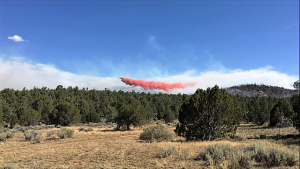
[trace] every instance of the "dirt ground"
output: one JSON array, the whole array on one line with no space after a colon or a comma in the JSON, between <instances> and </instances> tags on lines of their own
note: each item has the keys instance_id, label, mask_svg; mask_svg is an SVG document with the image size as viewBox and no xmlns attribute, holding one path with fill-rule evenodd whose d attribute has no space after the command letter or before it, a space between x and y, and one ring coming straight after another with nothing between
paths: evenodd
<instances>
[{"instance_id":1,"label":"dirt ground","mask_svg":"<svg viewBox=\"0 0 300 169\"><path fill-rule=\"evenodd\" d=\"M263 142L273 147L277 147L281 149L297 149L298 145L284 145L284 142L278 142L270 140L263 140L247 139L243 141L222 140L209 142L185 142L179 140L185 140L182 138L177 138L171 142L149 143L138 139L140 134L144 130L135 128L130 131L115 131L111 128L103 128L93 127L93 131L85 132L83 131L79 132L79 126L66 127L74 130L74 137L70 138L60 139L56 136L52 138L47 138L47 132L51 130L57 131L60 129L47 129L37 130L43 134L43 140L40 144L24 140L22 132L17 132L14 138L6 140L6 142L0 142L0 168L8 167L15 168L129 168L186 168L208 168L203 161L199 161L193 160L204 147L218 143L229 144L235 146L244 145L248 145L254 142ZM162 147L174 147L174 151L170 156L162 157ZM247 131L240 127L239 132L251 133L251 131L260 130L255 129ZM173 130L173 127L169 127L169 130Z\"/></svg>"}]
</instances>

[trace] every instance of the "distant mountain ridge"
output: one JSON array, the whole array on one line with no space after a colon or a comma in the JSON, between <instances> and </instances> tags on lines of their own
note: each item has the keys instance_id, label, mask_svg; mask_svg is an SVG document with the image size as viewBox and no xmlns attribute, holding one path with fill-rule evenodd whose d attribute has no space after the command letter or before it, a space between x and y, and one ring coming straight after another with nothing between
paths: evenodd
<instances>
[{"instance_id":1,"label":"distant mountain ridge","mask_svg":"<svg viewBox=\"0 0 300 169\"><path fill-rule=\"evenodd\" d=\"M268 97L268 96L280 98L288 98L296 94L298 94L298 92L297 90L287 89L282 87L266 85L262 84L259 85L255 84L243 84L243 85L228 87L229 88L224 88L230 96L231 95L238 95L252 97L257 95L261 96L265 96Z\"/></svg>"}]
</instances>

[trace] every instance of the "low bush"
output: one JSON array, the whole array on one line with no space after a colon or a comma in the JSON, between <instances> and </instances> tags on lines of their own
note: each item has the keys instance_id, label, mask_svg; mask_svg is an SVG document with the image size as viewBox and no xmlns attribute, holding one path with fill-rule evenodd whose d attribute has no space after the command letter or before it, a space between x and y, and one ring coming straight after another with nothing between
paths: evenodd
<instances>
[{"instance_id":1,"label":"low bush","mask_svg":"<svg viewBox=\"0 0 300 169\"><path fill-rule=\"evenodd\" d=\"M10 131L6 132L6 138L13 138L15 133L13 131Z\"/></svg>"},{"instance_id":2,"label":"low bush","mask_svg":"<svg viewBox=\"0 0 300 169\"><path fill-rule=\"evenodd\" d=\"M93 131L93 128L92 127L84 128L86 127L81 127L78 129L80 133L80 131L81 131L90 132L88 131Z\"/></svg>"},{"instance_id":3,"label":"low bush","mask_svg":"<svg viewBox=\"0 0 300 169\"><path fill-rule=\"evenodd\" d=\"M73 137L74 133L74 130L64 128L60 128L62 129L57 132L57 136L62 139L64 138L68 138Z\"/></svg>"},{"instance_id":4,"label":"low bush","mask_svg":"<svg viewBox=\"0 0 300 169\"><path fill-rule=\"evenodd\" d=\"M8 129L6 128L0 128L0 133L3 133L8 131Z\"/></svg>"},{"instance_id":5,"label":"low bush","mask_svg":"<svg viewBox=\"0 0 300 169\"><path fill-rule=\"evenodd\" d=\"M271 149L268 153L267 157L265 161L265 166L270 167L276 167L281 165L283 161L283 157L281 153L278 149L273 149L275 148Z\"/></svg>"},{"instance_id":6,"label":"low bush","mask_svg":"<svg viewBox=\"0 0 300 169\"><path fill-rule=\"evenodd\" d=\"M239 149L235 154L233 158L231 159L231 163L229 164L229 168L244 169L249 169L253 167L254 161L251 157L251 153L247 152L248 153L244 153L243 150Z\"/></svg>"},{"instance_id":7,"label":"low bush","mask_svg":"<svg viewBox=\"0 0 300 169\"><path fill-rule=\"evenodd\" d=\"M7 135L6 133L0 133L0 141L6 141Z\"/></svg>"},{"instance_id":8,"label":"low bush","mask_svg":"<svg viewBox=\"0 0 300 169\"><path fill-rule=\"evenodd\" d=\"M277 149L274 148L269 151L266 159L264 163L265 166L268 167L288 166L295 166L297 164L298 158L299 158L298 153L295 153L287 150L283 151L281 151Z\"/></svg>"},{"instance_id":9,"label":"low bush","mask_svg":"<svg viewBox=\"0 0 300 169\"><path fill-rule=\"evenodd\" d=\"M175 148L173 147L163 147L162 150L162 157L167 157L171 155L175 150Z\"/></svg>"},{"instance_id":10,"label":"low bush","mask_svg":"<svg viewBox=\"0 0 300 169\"><path fill-rule=\"evenodd\" d=\"M37 134L37 132L31 129L30 130L26 130L24 133L24 137L26 141L27 140L30 141L34 139L34 138Z\"/></svg>"},{"instance_id":11,"label":"low bush","mask_svg":"<svg viewBox=\"0 0 300 169\"><path fill-rule=\"evenodd\" d=\"M86 129L86 132L91 131L93 131L93 128L89 127Z\"/></svg>"},{"instance_id":12,"label":"low bush","mask_svg":"<svg viewBox=\"0 0 300 169\"><path fill-rule=\"evenodd\" d=\"M237 133L233 135L233 139L238 141L242 141L246 140L246 139L245 135L240 133Z\"/></svg>"},{"instance_id":13,"label":"low bush","mask_svg":"<svg viewBox=\"0 0 300 169\"><path fill-rule=\"evenodd\" d=\"M35 130L29 129L31 130L27 130L24 132L24 136L25 140L29 141L33 140L37 143L40 143L43 137L42 136L41 132L36 132Z\"/></svg>"},{"instance_id":14,"label":"low bush","mask_svg":"<svg viewBox=\"0 0 300 169\"><path fill-rule=\"evenodd\" d=\"M265 135L260 135L260 137L259 135L260 139L266 139L268 137Z\"/></svg>"},{"instance_id":15,"label":"low bush","mask_svg":"<svg viewBox=\"0 0 300 169\"><path fill-rule=\"evenodd\" d=\"M205 148L199 154L194 160L201 160L206 161L209 165L214 166L219 165L226 161L227 161L229 168L253 168L254 161L259 165L269 168L283 166L287 166L291 167L297 165L298 160L299 156L297 152L293 152L292 150L281 150L274 148L269 150L265 144L256 143L246 147L239 147L239 148L228 145L217 144L209 146Z\"/></svg>"},{"instance_id":16,"label":"low bush","mask_svg":"<svg viewBox=\"0 0 300 169\"><path fill-rule=\"evenodd\" d=\"M85 131L85 127L81 127L78 129L80 133L80 131Z\"/></svg>"},{"instance_id":17,"label":"low bush","mask_svg":"<svg viewBox=\"0 0 300 169\"><path fill-rule=\"evenodd\" d=\"M153 142L154 140L158 142L165 141L171 141L174 137L174 133L171 132L167 130L165 126L162 124L157 124L159 125L154 125L144 129L143 133L141 133L139 139L143 140L147 140L148 141Z\"/></svg>"},{"instance_id":18,"label":"low bush","mask_svg":"<svg viewBox=\"0 0 300 169\"><path fill-rule=\"evenodd\" d=\"M52 130L51 130L47 132L47 137L49 137L53 136L55 132Z\"/></svg>"},{"instance_id":19,"label":"low bush","mask_svg":"<svg viewBox=\"0 0 300 169\"><path fill-rule=\"evenodd\" d=\"M43 137L41 132L37 132L37 133L34 138L33 140L37 143L40 143L42 141Z\"/></svg>"},{"instance_id":20,"label":"low bush","mask_svg":"<svg viewBox=\"0 0 300 169\"><path fill-rule=\"evenodd\" d=\"M201 160L209 162L211 164L216 165L221 163L225 160L229 160L232 159L234 151L235 151L234 147L230 145L220 144L216 144L211 146L205 147L203 151L201 151L195 159L197 160Z\"/></svg>"},{"instance_id":21,"label":"low bush","mask_svg":"<svg viewBox=\"0 0 300 169\"><path fill-rule=\"evenodd\" d=\"M296 153L289 150L286 150L284 153L283 157L285 162L286 163L283 165L288 166L292 167L290 166L294 166L296 165L299 158L299 156L298 152Z\"/></svg>"},{"instance_id":22,"label":"low bush","mask_svg":"<svg viewBox=\"0 0 300 169\"><path fill-rule=\"evenodd\" d=\"M265 144L258 143L254 143L256 144L253 144L246 148L246 151L252 152L253 156L252 154L252 160L253 158L256 162L260 163L264 163L266 161L267 157L267 150L266 150L267 148Z\"/></svg>"}]
</instances>

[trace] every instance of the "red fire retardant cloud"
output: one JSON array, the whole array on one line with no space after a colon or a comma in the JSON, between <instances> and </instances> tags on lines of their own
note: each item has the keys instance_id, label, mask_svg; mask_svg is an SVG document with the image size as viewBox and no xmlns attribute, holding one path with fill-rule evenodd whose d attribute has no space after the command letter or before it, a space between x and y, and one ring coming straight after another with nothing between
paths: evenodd
<instances>
[{"instance_id":1,"label":"red fire retardant cloud","mask_svg":"<svg viewBox=\"0 0 300 169\"><path fill-rule=\"evenodd\" d=\"M149 90L158 89L163 90L167 92L169 92L174 89L176 88L180 88L182 89L188 86L195 86L196 84L195 82L191 82L183 83L180 82L176 83L170 83L162 82L152 81L138 80L122 77L121 76L121 81L125 83L127 85L133 86L134 87L139 86L145 89L145 90Z\"/></svg>"}]
</instances>

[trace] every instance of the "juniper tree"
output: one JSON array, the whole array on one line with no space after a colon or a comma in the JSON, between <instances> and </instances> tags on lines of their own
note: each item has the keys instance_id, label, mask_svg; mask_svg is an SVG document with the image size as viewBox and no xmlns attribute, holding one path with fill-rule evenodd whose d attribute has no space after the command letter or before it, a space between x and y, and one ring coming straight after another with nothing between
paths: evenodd
<instances>
[{"instance_id":1,"label":"juniper tree","mask_svg":"<svg viewBox=\"0 0 300 169\"><path fill-rule=\"evenodd\" d=\"M210 140L221 137L226 136L230 132L235 132L238 125L239 125L241 118L241 114L239 110L233 106L233 103L229 97L224 89L220 89L216 84L213 88L207 88L207 90L197 89L197 91L195 92L187 103L183 104L179 113L179 123L174 131L178 134L177 135L185 137L188 140Z\"/></svg>"},{"instance_id":2,"label":"juniper tree","mask_svg":"<svg viewBox=\"0 0 300 169\"><path fill-rule=\"evenodd\" d=\"M79 123L81 118L80 111L75 106L71 104L66 102L62 102L55 107L56 109L55 113L52 115L54 115L52 119L53 119L53 123L59 125L68 126L66 125L72 124Z\"/></svg>"},{"instance_id":3,"label":"juniper tree","mask_svg":"<svg viewBox=\"0 0 300 169\"><path fill-rule=\"evenodd\" d=\"M133 98L129 98L120 108L118 112L118 114L115 120L117 122L117 126L116 130L118 130L122 127L126 127L127 130L130 130L130 125L139 126L143 125L147 123L153 118L153 113L152 115L151 108L147 105L143 106L137 99Z\"/></svg>"},{"instance_id":4,"label":"juniper tree","mask_svg":"<svg viewBox=\"0 0 300 169\"><path fill-rule=\"evenodd\" d=\"M292 118L294 118L295 114L290 103L289 103L287 99L283 98L282 97L272 109L270 113L270 126L276 126L277 123L281 121L283 117Z\"/></svg>"},{"instance_id":5,"label":"juniper tree","mask_svg":"<svg viewBox=\"0 0 300 169\"><path fill-rule=\"evenodd\" d=\"M252 122L257 123L255 124L263 125L264 123L269 121L270 116L269 103L267 97L263 97L255 96L249 103L249 113L251 114L252 118Z\"/></svg>"},{"instance_id":6,"label":"juniper tree","mask_svg":"<svg viewBox=\"0 0 300 169\"><path fill-rule=\"evenodd\" d=\"M295 126L299 131L300 129L300 94L296 94L298 95L293 95L291 98L292 107L295 114L294 118L293 119L294 128Z\"/></svg>"},{"instance_id":7,"label":"juniper tree","mask_svg":"<svg viewBox=\"0 0 300 169\"><path fill-rule=\"evenodd\" d=\"M30 125L34 125L39 122L39 121L41 118L41 114L37 111L33 109L30 108L30 109L22 107L21 106L18 110L17 108L16 114L19 120L21 125L29 126Z\"/></svg>"}]
</instances>

